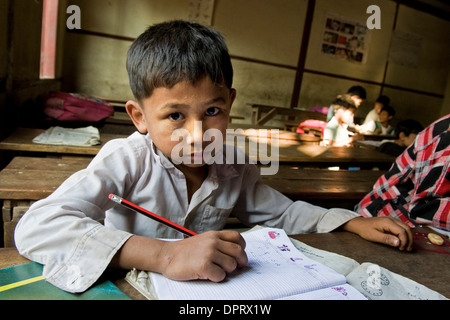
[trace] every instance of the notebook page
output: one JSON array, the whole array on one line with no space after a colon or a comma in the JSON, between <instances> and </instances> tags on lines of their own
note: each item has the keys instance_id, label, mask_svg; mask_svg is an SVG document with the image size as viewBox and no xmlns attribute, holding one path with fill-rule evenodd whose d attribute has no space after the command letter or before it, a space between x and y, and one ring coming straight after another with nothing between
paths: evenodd
<instances>
[{"instance_id":1,"label":"notebook page","mask_svg":"<svg viewBox=\"0 0 450 320\"><path fill-rule=\"evenodd\" d=\"M294 295L287 297L282 298L279 300L367 300L367 298L356 289L348 284L344 284L344 285L321 289L305 293Z\"/></svg>"},{"instance_id":2,"label":"notebook page","mask_svg":"<svg viewBox=\"0 0 450 320\"><path fill-rule=\"evenodd\" d=\"M189 281L183 282L169 280L160 274L152 273L151 277L159 299L184 299L188 300L225 299L245 300L276 299L328 287L345 284L347 278L335 271L307 257L296 248L282 229L265 228L241 234L246 241L246 251L249 261L246 267L240 268L231 274L222 282L216 283L204 280Z\"/></svg>"}]
</instances>

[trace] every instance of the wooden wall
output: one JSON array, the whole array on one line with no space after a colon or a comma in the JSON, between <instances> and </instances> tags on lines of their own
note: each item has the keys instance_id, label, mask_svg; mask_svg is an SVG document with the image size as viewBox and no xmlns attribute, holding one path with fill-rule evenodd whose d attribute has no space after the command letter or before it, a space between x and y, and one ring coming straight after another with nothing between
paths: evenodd
<instances>
[{"instance_id":1,"label":"wooden wall","mask_svg":"<svg viewBox=\"0 0 450 320\"><path fill-rule=\"evenodd\" d=\"M215 0L210 23L225 35L232 57L235 73L234 85L238 93L232 114L246 115L245 123L250 123L250 110L247 103L269 104L278 106L308 108L316 106L327 106L336 95L357 84L365 86L369 98L356 114L363 117L372 107L374 101L380 93L388 95L397 111L397 120L412 117L427 125L441 115L450 113L450 73L448 59L450 55L450 21L417 10L390 0ZM84 93L113 100L126 100L132 98L125 67L126 54L132 40L152 24L173 19L189 19L192 14L192 3L197 0L86 0L61 0L60 56L62 67L58 74L62 83L61 90ZM41 81L37 78L39 63L40 22L42 7L41 1L23 0L0 1L0 106L2 134L6 125L13 126L8 113L14 112L20 118L20 108L24 101L46 90L59 87L59 82ZM332 13L364 24L368 17L366 9L373 3L381 8L381 30L372 29L366 64L361 64L331 58L320 53L326 15ZM399 32L419 39L418 63L413 67L389 61L391 38ZM73 3L81 8L81 30L67 30L64 23L68 16L64 10ZM15 13L12 21L8 12Z\"/></svg>"},{"instance_id":2,"label":"wooden wall","mask_svg":"<svg viewBox=\"0 0 450 320\"><path fill-rule=\"evenodd\" d=\"M245 115L247 124L250 120L249 103L267 104L288 107L310 108L318 105L327 106L336 95L357 84L364 86L368 93L368 99L357 113L363 117L372 107L374 101L380 93L388 95L397 111L397 121L412 116L427 125L441 115L450 112L450 105L444 103L445 96L450 94L447 88L449 69L448 58L450 54L450 21L427 14L389 0L348 0L344 1L326 0L215 0L211 24L225 35L233 60L235 75L234 85L238 92L233 114ZM126 52L132 40L151 24L172 19L188 19L190 13L189 0L71 0L68 4L76 4L82 9L82 32L68 32L66 38L64 68L64 86L66 90L79 91L111 99L122 100L132 98L125 69ZM364 24L369 16L365 11L370 4L377 4L381 10L381 29L372 29L366 63L362 64L336 59L320 54L325 18L329 12ZM420 39L419 61L416 67L404 66L389 61L390 43L395 31L410 34Z\"/></svg>"},{"instance_id":3,"label":"wooden wall","mask_svg":"<svg viewBox=\"0 0 450 320\"><path fill-rule=\"evenodd\" d=\"M0 4L0 138L4 138L26 119L32 117L29 109L23 109L28 101L33 101L41 94L53 90L59 90L61 84L64 26L63 22L66 5L64 0L60 0L60 21L58 41L58 55L56 73L56 80L39 80L41 33L42 1L18 0L2 0Z\"/></svg>"}]
</instances>

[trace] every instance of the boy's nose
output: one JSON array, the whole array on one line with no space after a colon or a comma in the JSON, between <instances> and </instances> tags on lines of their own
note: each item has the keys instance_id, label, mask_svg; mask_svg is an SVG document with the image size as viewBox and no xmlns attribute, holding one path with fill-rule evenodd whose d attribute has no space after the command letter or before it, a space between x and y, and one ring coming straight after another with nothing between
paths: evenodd
<instances>
[{"instance_id":1,"label":"boy's nose","mask_svg":"<svg viewBox=\"0 0 450 320\"><path fill-rule=\"evenodd\" d=\"M199 121L195 120L190 123L187 129L189 133L188 141L190 144L194 144L200 142L202 142L203 138L204 131L202 121Z\"/></svg>"}]
</instances>

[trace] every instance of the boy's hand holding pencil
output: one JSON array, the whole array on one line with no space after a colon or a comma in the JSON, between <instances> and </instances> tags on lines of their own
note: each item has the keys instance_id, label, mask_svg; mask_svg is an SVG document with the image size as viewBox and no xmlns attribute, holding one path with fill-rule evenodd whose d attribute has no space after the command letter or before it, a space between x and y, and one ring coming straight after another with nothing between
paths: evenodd
<instances>
[{"instance_id":1,"label":"boy's hand holding pencil","mask_svg":"<svg viewBox=\"0 0 450 320\"><path fill-rule=\"evenodd\" d=\"M209 280L215 282L220 282L226 277L227 273L233 272L236 268L241 267L246 265L248 261L245 251L245 241L238 232L229 230L221 231L210 231L179 241L167 241L164 245L161 252L164 256L162 269L161 273L168 278L179 281L199 279Z\"/></svg>"},{"instance_id":2,"label":"boy's hand holding pencil","mask_svg":"<svg viewBox=\"0 0 450 320\"><path fill-rule=\"evenodd\" d=\"M141 270L159 272L169 279L181 281L201 279L219 282L225 278L227 273L231 273L238 267L246 266L248 260L245 250L245 242L239 232L229 230L205 232L199 235L158 215L136 205L118 196L112 194L108 196L113 201L178 231L191 238L178 241L165 241L137 236L131 237L114 258L111 264L124 268L137 268Z\"/></svg>"}]
</instances>

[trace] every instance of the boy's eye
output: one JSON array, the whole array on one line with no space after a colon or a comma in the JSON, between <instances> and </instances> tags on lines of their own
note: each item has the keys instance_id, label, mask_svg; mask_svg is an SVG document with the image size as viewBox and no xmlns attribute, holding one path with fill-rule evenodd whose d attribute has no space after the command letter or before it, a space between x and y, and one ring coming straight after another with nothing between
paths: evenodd
<instances>
[{"instance_id":1,"label":"boy's eye","mask_svg":"<svg viewBox=\"0 0 450 320\"><path fill-rule=\"evenodd\" d=\"M178 112L174 112L176 113L171 113L169 116L170 119L176 121L181 119L182 118L182 114Z\"/></svg>"},{"instance_id":2,"label":"boy's eye","mask_svg":"<svg viewBox=\"0 0 450 320\"><path fill-rule=\"evenodd\" d=\"M216 107L211 107L207 109L205 113L207 114L205 115L212 116L213 116L219 113L220 109Z\"/></svg>"}]
</instances>

